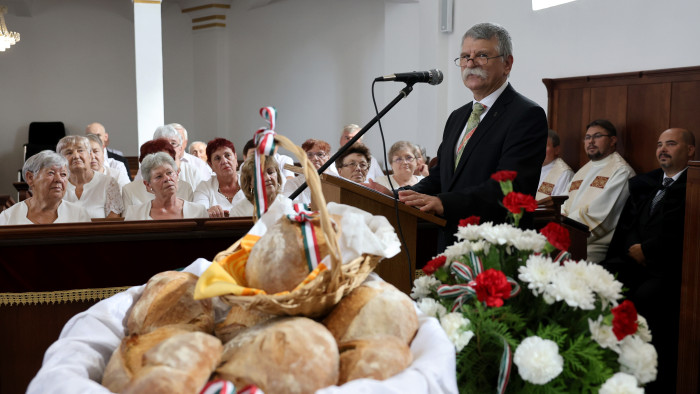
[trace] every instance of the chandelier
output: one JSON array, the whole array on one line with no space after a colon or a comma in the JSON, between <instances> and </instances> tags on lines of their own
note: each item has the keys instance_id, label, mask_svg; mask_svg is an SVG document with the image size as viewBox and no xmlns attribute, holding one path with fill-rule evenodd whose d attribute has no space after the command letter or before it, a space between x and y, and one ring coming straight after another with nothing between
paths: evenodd
<instances>
[{"instance_id":1,"label":"chandelier","mask_svg":"<svg viewBox=\"0 0 700 394\"><path fill-rule=\"evenodd\" d=\"M17 42L20 41L20 34L16 32L10 32L7 28L5 23L4 16L7 12L7 6L0 6L0 52L2 52L9 48Z\"/></svg>"}]
</instances>

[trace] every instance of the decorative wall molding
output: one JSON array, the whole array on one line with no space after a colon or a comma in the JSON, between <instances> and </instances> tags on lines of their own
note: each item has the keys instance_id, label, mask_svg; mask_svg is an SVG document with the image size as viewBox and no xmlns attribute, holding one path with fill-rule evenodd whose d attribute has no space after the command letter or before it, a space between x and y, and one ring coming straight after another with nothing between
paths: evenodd
<instances>
[{"instance_id":1,"label":"decorative wall molding","mask_svg":"<svg viewBox=\"0 0 700 394\"><path fill-rule=\"evenodd\" d=\"M226 28L226 11L230 9L231 5L231 0L185 0L180 3L183 13L190 15L192 19L192 30L197 30L217 28Z\"/></svg>"}]
</instances>

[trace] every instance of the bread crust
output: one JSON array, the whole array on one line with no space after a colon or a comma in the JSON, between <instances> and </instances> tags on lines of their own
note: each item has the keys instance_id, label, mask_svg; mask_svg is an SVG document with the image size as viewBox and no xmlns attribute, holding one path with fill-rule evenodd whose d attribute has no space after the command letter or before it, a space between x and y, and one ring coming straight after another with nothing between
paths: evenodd
<instances>
[{"instance_id":1,"label":"bread crust","mask_svg":"<svg viewBox=\"0 0 700 394\"><path fill-rule=\"evenodd\" d=\"M339 386L354 379L369 378L379 380L384 380L402 371L409 366L412 361L411 349L400 339L393 336L380 336L373 338L356 340L344 343L339 346L340 353Z\"/></svg>"}]
</instances>

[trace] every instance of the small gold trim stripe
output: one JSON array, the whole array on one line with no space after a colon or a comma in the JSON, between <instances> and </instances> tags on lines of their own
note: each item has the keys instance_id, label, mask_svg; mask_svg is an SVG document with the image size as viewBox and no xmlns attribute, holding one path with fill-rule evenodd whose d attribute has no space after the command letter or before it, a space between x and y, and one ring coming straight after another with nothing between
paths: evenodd
<instances>
[{"instance_id":1,"label":"small gold trim stripe","mask_svg":"<svg viewBox=\"0 0 700 394\"><path fill-rule=\"evenodd\" d=\"M192 30L207 29L205 28L216 27L226 27L226 24L224 23L211 23L209 24L200 25L194 26L193 25Z\"/></svg>"},{"instance_id":2,"label":"small gold trim stripe","mask_svg":"<svg viewBox=\"0 0 700 394\"><path fill-rule=\"evenodd\" d=\"M208 16L197 18L193 18L192 21L193 23L197 23L206 21L211 20L225 20L227 16L223 15L210 15L212 16Z\"/></svg>"},{"instance_id":3,"label":"small gold trim stripe","mask_svg":"<svg viewBox=\"0 0 700 394\"><path fill-rule=\"evenodd\" d=\"M217 8L230 9L230 5L226 4L205 4L207 5L203 5L189 8L185 9L182 10L182 13L186 13L194 11L197 11L209 8Z\"/></svg>"},{"instance_id":4,"label":"small gold trim stripe","mask_svg":"<svg viewBox=\"0 0 700 394\"><path fill-rule=\"evenodd\" d=\"M161 0L134 0L133 2L135 3L148 4L161 4Z\"/></svg>"},{"instance_id":5,"label":"small gold trim stripe","mask_svg":"<svg viewBox=\"0 0 700 394\"><path fill-rule=\"evenodd\" d=\"M131 288L129 285L124 287L101 288L93 289L80 289L59 291L45 292L4 293L0 293L0 306L25 305L53 304L69 302L73 302L98 301L107 298Z\"/></svg>"}]
</instances>

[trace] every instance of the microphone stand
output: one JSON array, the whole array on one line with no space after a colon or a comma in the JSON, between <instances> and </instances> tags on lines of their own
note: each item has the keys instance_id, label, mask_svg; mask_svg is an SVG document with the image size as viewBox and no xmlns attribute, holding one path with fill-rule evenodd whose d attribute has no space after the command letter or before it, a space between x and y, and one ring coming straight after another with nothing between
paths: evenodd
<instances>
[{"instance_id":1,"label":"microphone stand","mask_svg":"<svg viewBox=\"0 0 700 394\"><path fill-rule=\"evenodd\" d=\"M395 98L360 130L354 137L343 146L325 163L317 171L320 176L328 167L336 161L336 159L358 140L380 119L396 105L400 101L409 95L413 89L413 82L406 85L400 92L398 96ZM305 182L297 188L289 197L292 201L309 185Z\"/></svg>"}]
</instances>

